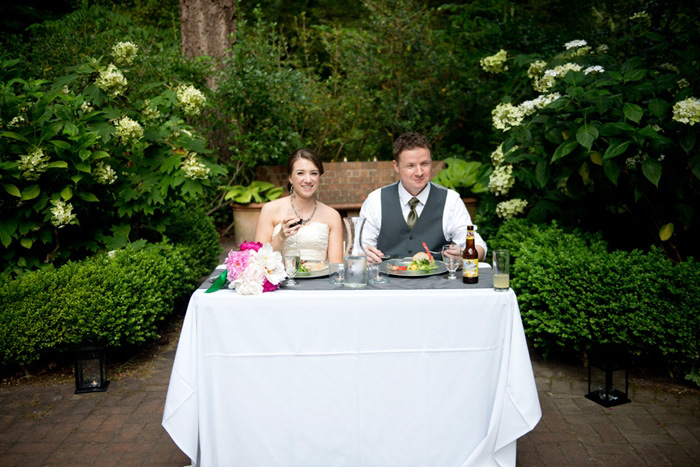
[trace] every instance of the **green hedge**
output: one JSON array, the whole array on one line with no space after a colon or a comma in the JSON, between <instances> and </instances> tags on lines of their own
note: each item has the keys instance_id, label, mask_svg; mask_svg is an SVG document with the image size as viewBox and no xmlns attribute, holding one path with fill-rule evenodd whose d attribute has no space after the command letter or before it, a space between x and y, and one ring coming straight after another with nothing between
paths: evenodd
<instances>
[{"instance_id":1,"label":"green hedge","mask_svg":"<svg viewBox=\"0 0 700 467\"><path fill-rule=\"evenodd\" d=\"M176 212L167 234L169 238L181 242L175 245L168 239L156 244L148 244L140 249L129 246L109 254L103 253L79 262L70 262L56 269L50 268L25 273L13 279L8 272L0 277L0 366L28 365L53 352L65 350L92 338L113 347L129 344L140 344L158 337L158 324L173 312L176 303L187 298L197 286L199 278L216 265L219 249L216 233L212 222L198 210Z\"/></svg>"},{"instance_id":2,"label":"green hedge","mask_svg":"<svg viewBox=\"0 0 700 467\"><path fill-rule=\"evenodd\" d=\"M609 252L599 236L566 231L555 224L548 226L535 226L522 219L505 222L492 242L492 247L512 250L512 287L517 292L526 333L536 347L547 353L555 351L574 352L582 356L594 342L616 344L629 350L630 354L646 365L666 368L673 375L682 377L700 368L700 295L696 286L700 281L700 265L692 260L677 264L670 262L659 249Z\"/></svg>"}]
</instances>

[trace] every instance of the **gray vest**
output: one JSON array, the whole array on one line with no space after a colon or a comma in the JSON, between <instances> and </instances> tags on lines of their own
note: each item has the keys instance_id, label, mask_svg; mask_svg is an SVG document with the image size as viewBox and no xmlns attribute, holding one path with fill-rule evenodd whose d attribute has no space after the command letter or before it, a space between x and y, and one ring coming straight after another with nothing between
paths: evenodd
<instances>
[{"instance_id":1,"label":"gray vest","mask_svg":"<svg viewBox=\"0 0 700 467\"><path fill-rule=\"evenodd\" d=\"M403 216L398 193L398 182L381 189L381 203L382 221L376 247L386 255L402 257L411 256L420 251L425 251L421 242L426 243L430 250L439 252L442 246L449 243L445 238L442 226L442 221L447 191L446 189L431 183L430 193L422 212L411 231L408 226Z\"/></svg>"}]
</instances>

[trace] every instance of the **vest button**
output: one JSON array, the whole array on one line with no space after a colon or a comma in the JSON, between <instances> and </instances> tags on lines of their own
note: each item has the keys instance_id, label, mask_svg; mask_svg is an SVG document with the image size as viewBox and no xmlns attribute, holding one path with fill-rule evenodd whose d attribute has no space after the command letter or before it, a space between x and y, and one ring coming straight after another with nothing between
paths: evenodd
<instances>
[{"instance_id":1,"label":"vest button","mask_svg":"<svg viewBox=\"0 0 700 467\"><path fill-rule=\"evenodd\" d=\"M412 254L412 250L408 250L408 253L411 254Z\"/></svg>"},{"instance_id":2,"label":"vest button","mask_svg":"<svg viewBox=\"0 0 700 467\"><path fill-rule=\"evenodd\" d=\"M413 234L412 236L411 234L409 237L410 240L413 240L414 238Z\"/></svg>"}]
</instances>

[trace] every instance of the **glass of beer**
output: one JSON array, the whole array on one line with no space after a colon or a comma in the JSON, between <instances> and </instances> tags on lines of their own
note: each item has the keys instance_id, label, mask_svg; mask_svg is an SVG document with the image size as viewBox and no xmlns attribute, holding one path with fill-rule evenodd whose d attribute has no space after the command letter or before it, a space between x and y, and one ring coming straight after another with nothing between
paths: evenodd
<instances>
[{"instance_id":1,"label":"glass of beer","mask_svg":"<svg viewBox=\"0 0 700 467\"><path fill-rule=\"evenodd\" d=\"M509 269L510 267L509 250L496 250L492 252L493 264L492 263L493 273L494 291L507 291L509 288Z\"/></svg>"}]
</instances>

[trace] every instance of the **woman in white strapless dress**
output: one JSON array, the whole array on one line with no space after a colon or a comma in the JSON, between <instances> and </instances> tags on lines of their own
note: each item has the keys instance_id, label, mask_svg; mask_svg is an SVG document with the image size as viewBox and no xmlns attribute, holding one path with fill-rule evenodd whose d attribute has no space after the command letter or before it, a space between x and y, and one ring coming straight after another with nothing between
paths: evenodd
<instances>
[{"instance_id":1,"label":"woman in white strapless dress","mask_svg":"<svg viewBox=\"0 0 700 467\"><path fill-rule=\"evenodd\" d=\"M301 149L294 152L289 158L288 167L289 182L288 187L291 195L267 203L263 206L257 226L255 240L262 243L270 243L275 251L299 250L302 260L342 262L342 252L343 230L341 218L337 211L319 201L320 176L324 173L321 158L308 149Z\"/></svg>"}]
</instances>

